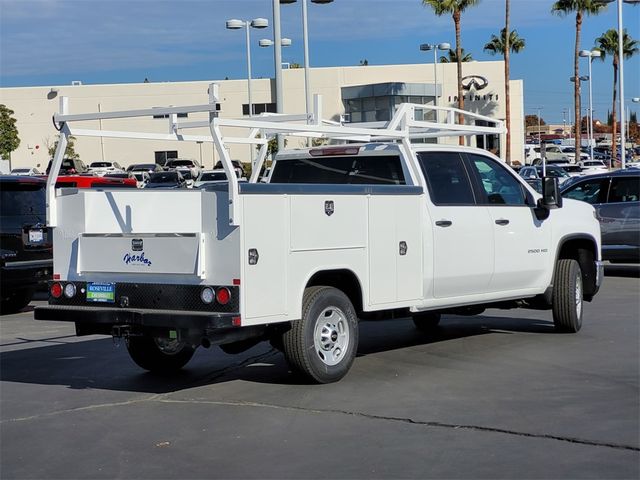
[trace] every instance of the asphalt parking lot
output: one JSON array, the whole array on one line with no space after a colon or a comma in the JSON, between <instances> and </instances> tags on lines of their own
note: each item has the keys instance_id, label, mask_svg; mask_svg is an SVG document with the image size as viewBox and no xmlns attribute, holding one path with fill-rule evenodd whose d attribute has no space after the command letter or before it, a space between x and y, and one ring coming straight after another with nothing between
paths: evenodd
<instances>
[{"instance_id":1,"label":"asphalt parking lot","mask_svg":"<svg viewBox=\"0 0 640 480\"><path fill-rule=\"evenodd\" d=\"M76 338L71 324L34 321L32 311L0 318L0 477L7 478L575 478L638 478L640 474L640 430L639 357L640 282L638 266L609 268L603 290L586 309L582 332L576 335L554 333L550 313L527 310L489 311L478 317L445 317L441 329L429 337L417 332L409 319L362 323L359 355L349 375L339 383L320 386L299 383L287 368L282 355L265 343L234 357L216 349L200 349L181 376L159 379L141 371L129 358L124 345L116 347L111 338L95 336Z\"/></svg>"}]
</instances>

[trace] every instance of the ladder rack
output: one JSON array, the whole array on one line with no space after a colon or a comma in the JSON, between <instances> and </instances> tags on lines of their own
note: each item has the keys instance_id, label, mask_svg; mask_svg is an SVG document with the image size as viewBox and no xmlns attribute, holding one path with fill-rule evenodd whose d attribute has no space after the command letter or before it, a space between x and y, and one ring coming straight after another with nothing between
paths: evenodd
<instances>
[{"instance_id":1,"label":"ladder rack","mask_svg":"<svg viewBox=\"0 0 640 480\"><path fill-rule=\"evenodd\" d=\"M390 121L353 124L346 124L322 119L321 96L314 96L314 112L307 115L265 114L245 119L219 118L216 105L219 101L218 85L211 83L208 90L209 103L200 105L78 114L69 114L68 97L60 97L60 112L53 115L54 126L61 132L47 182L47 221L50 226L57 226L55 185L70 136L78 136L214 143L229 181L229 216L231 225L239 226L240 212L238 181L226 145L231 144L260 145L259 153L254 165L250 182L256 182L261 168L266 158L268 141L276 135L361 142L401 142L408 151L412 139L505 134L506 130L503 122L489 117L454 108L405 103L400 105ZM76 128L72 123L86 121L158 116L165 114L168 118L168 133L99 130ZM179 122L177 116L182 113L208 113L208 120ZM222 127L244 128L245 136L231 137L222 135ZM182 132L194 128L209 128L211 135L187 135ZM442 121L424 120L424 115L430 113ZM477 120L487 125L474 125Z\"/></svg>"}]
</instances>

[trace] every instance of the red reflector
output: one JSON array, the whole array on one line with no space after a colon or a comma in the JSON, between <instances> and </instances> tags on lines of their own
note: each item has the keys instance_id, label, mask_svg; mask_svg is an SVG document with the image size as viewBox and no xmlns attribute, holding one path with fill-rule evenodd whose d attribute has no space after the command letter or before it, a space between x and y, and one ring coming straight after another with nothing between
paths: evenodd
<instances>
[{"instance_id":1,"label":"red reflector","mask_svg":"<svg viewBox=\"0 0 640 480\"><path fill-rule=\"evenodd\" d=\"M357 155L361 149L358 147L331 147L329 148L322 148L312 149L308 151L311 156L321 156L344 155Z\"/></svg>"},{"instance_id":2,"label":"red reflector","mask_svg":"<svg viewBox=\"0 0 640 480\"><path fill-rule=\"evenodd\" d=\"M235 326L241 326L241 317L233 317L232 320L232 325Z\"/></svg>"},{"instance_id":3,"label":"red reflector","mask_svg":"<svg viewBox=\"0 0 640 480\"><path fill-rule=\"evenodd\" d=\"M224 305L226 305L230 300L231 294L228 288L225 287L221 287L217 289L216 294L216 300L219 304Z\"/></svg>"},{"instance_id":4,"label":"red reflector","mask_svg":"<svg viewBox=\"0 0 640 480\"><path fill-rule=\"evenodd\" d=\"M241 284L240 279L233 279L233 285L235 286L239 286Z\"/></svg>"},{"instance_id":5,"label":"red reflector","mask_svg":"<svg viewBox=\"0 0 640 480\"><path fill-rule=\"evenodd\" d=\"M61 284L59 283L53 283L50 288L50 292L53 298L59 298L62 296L63 292L63 288Z\"/></svg>"},{"instance_id":6,"label":"red reflector","mask_svg":"<svg viewBox=\"0 0 640 480\"><path fill-rule=\"evenodd\" d=\"M53 274L53 279L56 280L60 280L61 276L60 274Z\"/></svg>"}]
</instances>

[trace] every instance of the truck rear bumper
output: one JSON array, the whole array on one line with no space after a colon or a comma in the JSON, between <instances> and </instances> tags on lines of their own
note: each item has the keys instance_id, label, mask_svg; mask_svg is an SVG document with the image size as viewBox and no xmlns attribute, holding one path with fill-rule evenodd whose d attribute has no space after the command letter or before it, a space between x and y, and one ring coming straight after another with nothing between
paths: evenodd
<instances>
[{"instance_id":1,"label":"truck rear bumper","mask_svg":"<svg viewBox=\"0 0 640 480\"><path fill-rule=\"evenodd\" d=\"M240 327L240 316L236 313L215 313L175 310L130 309L124 308L100 308L76 306L50 306L35 307L34 318L39 320L75 322L78 332L95 330L95 333L116 326L129 326L147 328L187 329L192 330L207 331Z\"/></svg>"}]
</instances>

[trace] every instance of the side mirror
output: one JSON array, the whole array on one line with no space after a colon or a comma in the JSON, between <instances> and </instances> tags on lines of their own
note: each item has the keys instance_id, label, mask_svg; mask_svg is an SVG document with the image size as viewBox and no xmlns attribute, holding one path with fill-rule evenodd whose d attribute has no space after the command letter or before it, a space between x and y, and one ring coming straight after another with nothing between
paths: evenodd
<instances>
[{"instance_id":1,"label":"side mirror","mask_svg":"<svg viewBox=\"0 0 640 480\"><path fill-rule=\"evenodd\" d=\"M542 180L542 191L541 206L547 208L547 209L562 208L562 197L560 194L558 178L554 177L544 177Z\"/></svg>"}]
</instances>

